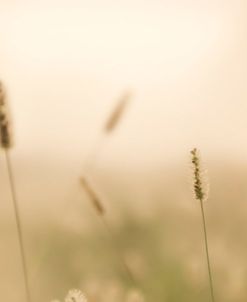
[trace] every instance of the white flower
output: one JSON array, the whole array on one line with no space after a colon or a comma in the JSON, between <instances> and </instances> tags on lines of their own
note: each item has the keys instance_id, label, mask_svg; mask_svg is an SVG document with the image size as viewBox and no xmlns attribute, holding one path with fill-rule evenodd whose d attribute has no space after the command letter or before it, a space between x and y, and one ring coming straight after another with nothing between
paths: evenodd
<instances>
[{"instance_id":1,"label":"white flower","mask_svg":"<svg viewBox=\"0 0 247 302\"><path fill-rule=\"evenodd\" d=\"M72 290L70 290L67 295L65 299L65 302L87 302L87 301L85 297L80 290L74 289ZM50 302L61 302L58 300L53 300Z\"/></svg>"},{"instance_id":2,"label":"white flower","mask_svg":"<svg viewBox=\"0 0 247 302\"><path fill-rule=\"evenodd\" d=\"M80 290L74 289L72 290L70 290L67 295L65 299L65 302L87 302L87 301L85 297Z\"/></svg>"}]
</instances>

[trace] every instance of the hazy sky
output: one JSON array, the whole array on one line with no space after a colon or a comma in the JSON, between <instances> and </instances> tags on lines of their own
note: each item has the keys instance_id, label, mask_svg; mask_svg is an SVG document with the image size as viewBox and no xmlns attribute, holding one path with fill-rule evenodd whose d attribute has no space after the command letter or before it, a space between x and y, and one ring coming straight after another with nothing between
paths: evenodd
<instances>
[{"instance_id":1,"label":"hazy sky","mask_svg":"<svg viewBox=\"0 0 247 302\"><path fill-rule=\"evenodd\" d=\"M97 139L101 126L117 99L125 89L133 89L133 101L118 132L112 140L111 146L114 154L134 161L143 160L151 161L155 158L171 159L174 155L183 156L191 147L198 146L206 152L229 155L247 155L247 147L245 136L247 125L246 115L247 109L246 96L247 56L246 33L246 2L232 0L182 1L133 1L101 1L97 0L67 1L46 0L40 1L20 1L2 0L0 6L0 34L1 42L0 51L1 77L7 84L16 131L17 151L21 154L37 154L72 159L85 156Z\"/></svg>"}]
</instances>

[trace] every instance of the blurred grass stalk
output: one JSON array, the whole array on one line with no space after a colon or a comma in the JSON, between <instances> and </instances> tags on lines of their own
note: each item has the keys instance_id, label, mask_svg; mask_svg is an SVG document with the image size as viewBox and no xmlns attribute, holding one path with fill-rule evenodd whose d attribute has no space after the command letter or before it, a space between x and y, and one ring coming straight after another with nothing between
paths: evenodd
<instances>
[{"instance_id":1,"label":"blurred grass stalk","mask_svg":"<svg viewBox=\"0 0 247 302\"><path fill-rule=\"evenodd\" d=\"M11 194L14 210L16 224L19 243L23 274L25 290L26 298L26 302L31 302L31 296L29 284L28 279L28 275L27 266L24 247L23 234L21 222L20 211L17 198L16 189L13 170L12 163L10 155L10 150L12 146L12 139L10 123L10 119L7 108L6 99L6 95L3 86L2 82L0 82L0 140L1 146L4 151L5 155L6 162L10 188Z\"/></svg>"},{"instance_id":2,"label":"blurred grass stalk","mask_svg":"<svg viewBox=\"0 0 247 302\"><path fill-rule=\"evenodd\" d=\"M205 247L207 262L207 267L209 279L210 289L211 296L212 302L215 302L215 298L213 282L211 267L210 260L208 243L207 228L204 207L204 203L207 198L207 193L204 188L203 185L201 166L198 151L195 147L191 152L192 158L192 162L194 170L193 169L194 183L194 191L196 200L199 200L202 218L203 232L204 237Z\"/></svg>"},{"instance_id":3,"label":"blurred grass stalk","mask_svg":"<svg viewBox=\"0 0 247 302\"><path fill-rule=\"evenodd\" d=\"M105 145L104 144L106 140L106 136L112 134L119 124L121 119L122 119L132 96L132 92L128 90L126 90L120 97L117 103L107 119L105 123L102 128L100 137L97 140L95 145L88 156L85 161L85 164L83 168L83 172L86 173L92 169L92 168L95 164L97 160L98 155L101 153L102 145Z\"/></svg>"},{"instance_id":4,"label":"blurred grass stalk","mask_svg":"<svg viewBox=\"0 0 247 302\"><path fill-rule=\"evenodd\" d=\"M104 133L108 134L112 133L119 123L121 118L122 118L124 113L126 109L130 99L132 95L130 91L126 91L120 98L116 106L110 115L108 119L105 124L104 129L103 127Z\"/></svg>"},{"instance_id":5,"label":"blurred grass stalk","mask_svg":"<svg viewBox=\"0 0 247 302\"><path fill-rule=\"evenodd\" d=\"M105 141L106 135L111 133L117 126L119 122L122 117L131 96L130 92L126 91L120 98L116 106L111 113L109 117L104 125L102 129L103 133L100 138L97 142L94 147L89 154L86 159L83 168L83 174L89 174L91 171L97 160L97 156L100 154L102 145ZM100 208L103 206L99 203L97 203L97 199L93 198L94 206L97 210L99 212L102 214L104 212L104 208ZM35 279L38 277L38 273L40 270L40 266L44 264L43 263L42 261L38 264L38 268L35 271L34 275L32 276L33 284ZM43 255L42 259L44 259L48 255L49 251L48 251ZM110 227L108 226L107 228L105 223L104 221L105 228L106 227L109 231ZM93 191L90 191L90 194L93 194Z\"/></svg>"},{"instance_id":6,"label":"blurred grass stalk","mask_svg":"<svg viewBox=\"0 0 247 302\"><path fill-rule=\"evenodd\" d=\"M97 155L101 152L97 144L97 148L95 150L86 161L86 164L84 168L83 175L80 180L81 184L83 188L86 192L91 202L96 213L101 220L104 226L108 233L115 251L122 264L124 270L125 270L129 280L136 286L137 282L134 277L119 248L114 237L114 233L111 227L105 217L106 212L102 202L94 189L90 183L88 179L88 174L90 174L90 169L95 162ZM126 90L119 98L118 102L106 121L103 127L103 131L102 138L104 140L106 135L110 135L117 127L126 109L132 95L130 91Z\"/></svg>"},{"instance_id":7,"label":"blurred grass stalk","mask_svg":"<svg viewBox=\"0 0 247 302\"><path fill-rule=\"evenodd\" d=\"M82 177L81 177L80 181L83 188L86 192L89 198L98 217L99 217L108 233L110 239L115 252L121 264L122 264L123 270L125 270L127 276L130 282L135 286L137 286L137 282L125 259L121 252L121 250L117 244L115 238L113 231L105 216L106 212L105 208L99 196L93 188L86 176Z\"/></svg>"}]
</instances>

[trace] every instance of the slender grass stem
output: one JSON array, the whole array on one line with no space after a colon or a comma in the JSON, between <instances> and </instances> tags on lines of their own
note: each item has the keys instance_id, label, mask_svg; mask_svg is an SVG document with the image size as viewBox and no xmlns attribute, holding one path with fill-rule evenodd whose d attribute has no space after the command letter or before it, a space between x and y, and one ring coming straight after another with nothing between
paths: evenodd
<instances>
[{"instance_id":1,"label":"slender grass stem","mask_svg":"<svg viewBox=\"0 0 247 302\"><path fill-rule=\"evenodd\" d=\"M5 149L5 154L7 166L8 175L11 192L12 199L13 203L15 216L17 231L19 243L22 266L24 281L26 300L27 302L31 302L31 297L28 279L27 265L26 261L24 245L22 228L21 223L20 211L19 209L17 197L15 184L13 170L10 156L9 151L8 149Z\"/></svg>"},{"instance_id":2,"label":"slender grass stem","mask_svg":"<svg viewBox=\"0 0 247 302\"><path fill-rule=\"evenodd\" d=\"M96 214L101 221L108 234L113 248L115 253L119 260L122 265L123 270L126 272L126 275L131 283L135 286L137 286L137 282L134 277L128 265L125 260L120 247L119 247L117 242L115 239L114 232L113 232L111 227L106 218L106 209L97 193L91 185L86 176L82 177L81 178L81 184L83 188L87 194L90 201Z\"/></svg>"},{"instance_id":3,"label":"slender grass stem","mask_svg":"<svg viewBox=\"0 0 247 302\"><path fill-rule=\"evenodd\" d=\"M214 293L213 280L212 276L210 260L208 244L207 232L206 221L205 214L204 210L203 201L204 200L200 199L200 205L202 217L203 231L204 237L205 247L207 262L208 276L209 278L210 290L212 302L215 302L215 297Z\"/></svg>"},{"instance_id":4,"label":"slender grass stem","mask_svg":"<svg viewBox=\"0 0 247 302\"><path fill-rule=\"evenodd\" d=\"M111 243L113 247L117 257L120 259L120 264L121 262L124 271L125 271L128 278L134 286L136 286L138 285L136 280L132 273L121 252L121 250L118 245L115 239L112 229L106 219L102 216L99 217L101 218L103 225L104 223L105 228L107 231L111 240Z\"/></svg>"}]
</instances>

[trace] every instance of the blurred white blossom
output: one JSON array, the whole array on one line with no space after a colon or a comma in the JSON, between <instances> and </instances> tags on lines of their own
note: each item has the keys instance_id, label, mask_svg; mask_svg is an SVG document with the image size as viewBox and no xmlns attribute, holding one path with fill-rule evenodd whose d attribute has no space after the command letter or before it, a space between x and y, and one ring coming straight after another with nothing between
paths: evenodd
<instances>
[{"instance_id":1,"label":"blurred white blossom","mask_svg":"<svg viewBox=\"0 0 247 302\"><path fill-rule=\"evenodd\" d=\"M80 290L74 289L73 289L69 291L65 299L65 302L87 302L86 298L85 297ZM61 302L58 300L53 300L50 302Z\"/></svg>"}]
</instances>

